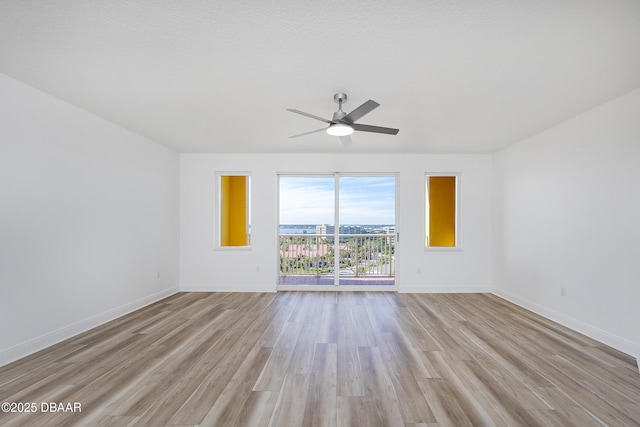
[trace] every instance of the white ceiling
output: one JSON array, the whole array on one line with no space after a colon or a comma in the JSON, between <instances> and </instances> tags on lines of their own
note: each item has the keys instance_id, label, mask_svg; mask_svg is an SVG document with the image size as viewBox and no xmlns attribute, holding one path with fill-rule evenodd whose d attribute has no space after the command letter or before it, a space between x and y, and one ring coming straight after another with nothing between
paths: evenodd
<instances>
[{"instance_id":1,"label":"white ceiling","mask_svg":"<svg viewBox=\"0 0 640 427\"><path fill-rule=\"evenodd\" d=\"M640 0L514 0L344 1L224 0L210 1L134 0L0 0L0 72L181 152L461 152L486 153L500 149L640 86ZM337 108L332 96L336 92L348 93L347 113L370 98L382 105L358 122L401 129L397 136L355 132L352 147L342 147L339 140L322 132L293 140L287 136L323 127L321 122L285 111L291 107L328 118Z\"/></svg>"}]
</instances>

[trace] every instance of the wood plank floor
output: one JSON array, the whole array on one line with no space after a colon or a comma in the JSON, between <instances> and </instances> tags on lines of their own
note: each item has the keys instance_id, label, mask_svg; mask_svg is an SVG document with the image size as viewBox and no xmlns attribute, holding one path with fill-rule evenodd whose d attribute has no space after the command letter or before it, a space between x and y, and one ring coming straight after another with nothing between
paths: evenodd
<instances>
[{"instance_id":1,"label":"wood plank floor","mask_svg":"<svg viewBox=\"0 0 640 427\"><path fill-rule=\"evenodd\" d=\"M73 425L124 426L200 425L206 426L464 426L468 425L543 426L640 425L640 374L633 358L489 294L424 294L312 292L283 292L277 293L180 293L0 369L0 402L37 403L36 413L0 413L0 425L31 426ZM41 402L80 403L82 412L42 412Z\"/></svg>"}]
</instances>

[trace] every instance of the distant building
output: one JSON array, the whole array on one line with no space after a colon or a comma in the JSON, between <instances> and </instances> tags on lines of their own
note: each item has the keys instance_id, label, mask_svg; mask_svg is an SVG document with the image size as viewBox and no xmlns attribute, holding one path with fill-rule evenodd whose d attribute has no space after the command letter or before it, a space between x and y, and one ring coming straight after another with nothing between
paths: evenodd
<instances>
[{"instance_id":1,"label":"distant building","mask_svg":"<svg viewBox=\"0 0 640 427\"><path fill-rule=\"evenodd\" d=\"M381 226L377 227L358 225L341 225L339 228L339 234L377 234L395 234L395 226ZM319 225L315 225L315 235L331 235L335 234L335 225L321 224Z\"/></svg>"},{"instance_id":2,"label":"distant building","mask_svg":"<svg viewBox=\"0 0 640 427\"><path fill-rule=\"evenodd\" d=\"M395 226L386 226L382 228L384 234L395 234Z\"/></svg>"},{"instance_id":3,"label":"distant building","mask_svg":"<svg viewBox=\"0 0 640 427\"><path fill-rule=\"evenodd\" d=\"M362 226L358 225L342 225L344 226L340 226L339 231L340 229L340 234L366 234L365 230Z\"/></svg>"}]
</instances>

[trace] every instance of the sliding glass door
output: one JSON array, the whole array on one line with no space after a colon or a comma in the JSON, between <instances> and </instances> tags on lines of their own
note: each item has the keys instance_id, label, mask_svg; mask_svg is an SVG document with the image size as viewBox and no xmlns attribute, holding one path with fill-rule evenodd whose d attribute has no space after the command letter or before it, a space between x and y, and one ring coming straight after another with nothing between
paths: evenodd
<instances>
[{"instance_id":1,"label":"sliding glass door","mask_svg":"<svg viewBox=\"0 0 640 427\"><path fill-rule=\"evenodd\" d=\"M395 209L395 176L339 176L339 236L339 285L352 285L356 286L369 285L394 285Z\"/></svg>"},{"instance_id":2,"label":"sliding glass door","mask_svg":"<svg viewBox=\"0 0 640 427\"><path fill-rule=\"evenodd\" d=\"M396 238L395 221L396 199L396 178L392 175L362 175L333 174L329 175L279 175L279 285L281 289L302 286L340 286L359 289L370 286L387 287L395 285L395 260Z\"/></svg>"},{"instance_id":3,"label":"sliding glass door","mask_svg":"<svg viewBox=\"0 0 640 427\"><path fill-rule=\"evenodd\" d=\"M335 179L334 175L292 176L284 175L279 177L279 234L280 264L279 285L313 285L317 286L334 285L336 268L335 261L334 227L336 216Z\"/></svg>"}]
</instances>

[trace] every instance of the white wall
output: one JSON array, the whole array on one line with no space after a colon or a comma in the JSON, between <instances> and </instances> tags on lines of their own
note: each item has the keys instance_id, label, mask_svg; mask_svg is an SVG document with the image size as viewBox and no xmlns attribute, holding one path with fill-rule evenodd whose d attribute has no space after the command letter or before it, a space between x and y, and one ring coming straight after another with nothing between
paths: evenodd
<instances>
[{"instance_id":1,"label":"white wall","mask_svg":"<svg viewBox=\"0 0 640 427\"><path fill-rule=\"evenodd\" d=\"M181 206L180 285L182 290L237 291L275 291L278 277L277 210L277 173L341 172L346 173L399 173L398 186L399 198L398 227L401 237L397 255L397 280L400 292L444 292L489 291L491 286L491 155L342 155L208 154L182 154L181 159ZM424 172L461 172L462 209L461 232L463 250L454 252L425 252L424 247ZM252 249L248 251L234 251L214 250L216 234L215 225L215 197L216 171L229 172L250 172L252 176Z\"/></svg>"},{"instance_id":2,"label":"white wall","mask_svg":"<svg viewBox=\"0 0 640 427\"><path fill-rule=\"evenodd\" d=\"M179 158L178 154L99 118L0 74L0 326L0 365L90 328L176 291L178 282L178 206Z\"/></svg>"},{"instance_id":3,"label":"white wall","mask_svg":"<svg viewBox=\"0 0 640 427\"><path fill-rule=\"evenodd\" d=\"M494 180L494 281L498 294L632 355L640 357L640 88L496 154L494 160L495 175ZM561 295L561 288L566 288L566 296Z\"/></svg>"}]
</instances>

